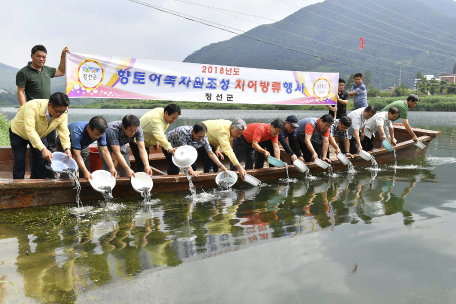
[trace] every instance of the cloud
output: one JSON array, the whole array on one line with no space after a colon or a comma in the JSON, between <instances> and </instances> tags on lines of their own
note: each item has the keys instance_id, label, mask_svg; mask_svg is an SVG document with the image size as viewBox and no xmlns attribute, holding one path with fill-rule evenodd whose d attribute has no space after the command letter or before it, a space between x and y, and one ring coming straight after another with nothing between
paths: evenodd
<instances>
[{"instance_id":1,"label":"cloud","mask_svg":"<svg viewBox=\"0 0 456 304\"><path fill-rule=\"evenodd\" d=\"M208 44L229 39L235 35L142 6L127 0L97 1L82 0L77 2L51 0L43 2L27 0L25 1L10 1L2 4L2 18L0 18L0 26L3 30L0 46L0 62L19 68L25 65L30 57L30 51L34 44L44 44L48 50L47 65L56 67L59 63L61 50L67 45L73 52L88 54L101 54L154 59L159 60L180 61L193 52ZM219 7L275 19L282 19L299 9L295 6L305 6L317 0L286 0L289 4L275 0L230 0L216 3L208 0L192 0L200 4ZM171 0L148 0L149 3L244 30L246 31L259 25L211 9ZM265 20L246 17L264 24Z\"/></svg>"}]
</instances>

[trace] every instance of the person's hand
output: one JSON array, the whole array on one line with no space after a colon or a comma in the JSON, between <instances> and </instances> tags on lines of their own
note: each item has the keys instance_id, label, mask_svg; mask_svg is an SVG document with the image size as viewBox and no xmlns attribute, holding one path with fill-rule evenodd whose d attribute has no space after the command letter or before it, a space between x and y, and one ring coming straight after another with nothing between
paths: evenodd
<instances>
[{"instance_id":1,"label":"person's hand","mask_svg":"<svg viewBox=\"0 0 456 304\"><path fill-rule=\"evenodd\" d=\"M66 149L64 152L68 157L72 157L72 154L70 149Z\"/></svg>"},{"instance_id":2,"label":"person's hand","mask_svg":"<svg viewBox=\"0 0 456 304\"><path fill-rule=\"evenodd\" d=\"M355 156L347 152L345 155L350 158L353 158Z\"/></svg>"},{"instance_id":3,"label":"person's hand","mask_svg":"<svg viewBox=\"0 0 456 304\"><path fill-rule=\"evenodd\" d=\"M84 178L89 181L92 180L93 177L92 177L91 173L87 170L85 170L84 173Z\"/></svg>"},{"instance_id":4,"label":"person's hand","mask_svg":"<svg viewBox=\"0 0 456 304\"><path fill-rule=\"evenodd\" d=\"M418 139L416 135L415 134L412 138L414 142L418 142Z\"/></svg>"},{"instance_id":5,"label":"person's hand","mask_svg":"<svg viewBox=\"0 0 456 304\"><path fill-rule=\"evenodd\" d=\"M386 135L382 135L382 142L387 138Z\"/></svg>"},{"instance_id":6,"label":"person's hand","mask_svg":"<svg viewBox=\"0 0 456 304\"><path fill-rule=\"evenodd\" d=\"M333 106L331 110L334 112L337 112L338 109L337 106Z\"/></svg>"},{"instance_id":7,"label":"person's hand","mask_svg":"<svg viewBox=\"0 0 456 304\"><path fill-rule=\"evenodd\" d=\"M144 171L147 175L152 176L153 174L153 172L150 166L146 166L145 168L144 166Z\"/></svg>"},{"instance_id":8,"label":"person's hand","mask_svg":"<svg viewBox=\"0 0 456 304\"><path fill-rule=\"evenodd\" d=\"M291 157L292 162L294 162L297 158L297 157L294 153Z\"/></svg>"},{"instance_id":9,"label":"person's hand","mask_svg":"<svg viewBox=\"0 0 456 304\"><path fill-rule=\"evenodd\" d=\"M362 146L360 145L358 148L358 154L363 150Z\"/></svg>"},{"instance_id":10,"label":"person's hand","mask_svg":"<svg viewBox=\"0 0 456 304\"><path fill-rule=\"evenodd\" d=\"M157 144L151 147L152 148L152 152L153 150L154 152L159 150L160 148L160 144L157 143Z\"/></svg>"},{"instance_id":11,"label":"person's hand","mask_svg":"<svg viewBox=\"0 0 456 304\"><path fill-rule=\"evenodd\" d=\"M224 155L219 151L221 150L215 150L215 152L216 156L222 160L224 160Z\"/></svg>"},{"instance_id":12,"label":"person's hand","mask_svg":"<svg viewBox=\"0 0 456 304\"><path fill-rule=\"evenodd\" d=\"M43 159L48 160L51 164L52 162L53 156L51 152L46 148L43 148L42 153L42 155Z\"/></svg>"},{"instance_id":13,"label":"person's hand","mask_svg":"<svg viewBox=\"0 0 456 304\"><path fill-rule=\"evenodd\" d=\"M197 171L189 170L190 175L194 177L198 177L199 175L199 173Z\"/></svg>"},{"instance_id":14,"label":"person's hand","mask_svg":"<svg viewBox=\"0 0 456 304\"><path fill-rule=\"evenodd\" d=\"M245 180L245 172L244 168L241 167L239 170L240 176L242 180Z\"/></svg>"},{"instance_id":15,"label":"person's hand","mask_svg":"<svg viewBox=\"0 0 456 304\"><path fill-rule=\"evenodd\" d=\"M70 53L70 49L67 47L65 47L62 51L62 55L60 56L65 57L66 53Z\"/></svg>"},{"instance_id":16,"label":"person's hand","mask_svg":"<svg viewBox=\"0 0 456 304\"><path fill-rule=\"evenodd\" d=\"M112 168L108 171L110 171L112 177L117 178L117 170L116 172L115 168Z\"/></svg>"},{"instance_id":17,"label":"person's hand","mask_svg":"<svg viewBox=\"0 0 456 304\"><path fill-rule=\"evenodd\" d=\"M137 177L135 176L135 172L131 169L130 169L125 173L127 173L127 177L130 178L133 176L133 177Z\"/></svg>"},{"instance_id":18,"label":"person's hand","mask_svg":"<svg viewBox=\"0 0 456 304\"><path fill-rule=\"evenodd\" d=\"M269 152L265 150L264 154L267 159L270 155L270 153Z\"/></svg>"},{"instance_id":19,"label":"person's hand","mask_svg":"<svg viewBox=\"0 0 456 304\"><path fill-rule=\"evenodd\" d=\"M220 169L224 171L225 173L229 174L228 171L228 169L222 164L220 167Z\"/></svg>"},{"instance_id":20,"label":"person's hand","mask_svg":"<svg viewBox=\"0 0 456 304\"><path fill-rule=\"evenodd\" d=\"M318 154L317 153L313 153L312 157L312 161L316 161L314 160L318 158Z\"/></svg>"},{"instance_id":21,"label":"person's hand","mask_svg":"<svg viewBox=\"0 0 456 304\"><path fill-rule=\"evenodd\" d=\"M323 157L322 160L327 162L330 163L331 163L331 160L329 158L325 157Z\"/></svg>"},{"instance_id":22,"label":"person's hand","mask_svg":"<svg viewBox=\"0 0 456 304\"><path fill-rule=\"evenodd\" d=\"M364 138L364 134L362 132L360 135L360 140L361 142Z\"/></svg>"},{"instance_id":23,"label":"person's hand","mask_svg":"<svg viewBox=\"0 0 456 304\"><path fill-rule=\"evenodd\" d=\"M338 148L336 148L336 154L342 153L340 152L342 151Z\"/></svg>"},{"instance_id":24,"label":"person's hand","mask_svg":"<svg viewBox=\"0 0 456 304\"><path fill-rule=\"evenodd\" d=\"M172 148L168 150L168 154L169 153L173 155L175 154L173 153L177 150L177 146L176 148Z\"/></svg>"},{"instance_id":25,"label":"person's hand","mask_svg":"<svg viewBox=\"0 0 456 304\"><path fill-rule=\"evenodd\" d=\"M301 160L304 164L305 162L305 158L304 160L303 156L301 156L297 159Z\"/></svg>"},{"instance_id":26,"label":"person's hand","mask_svg":"<svg viewBox=\"0 0 456 304\"><path fill-rule=\"evenodd\" d=\"M397 143L395 139L393 138L391 138L391 144L394 146L396 146Z\"/></svg>"}]
</instances>

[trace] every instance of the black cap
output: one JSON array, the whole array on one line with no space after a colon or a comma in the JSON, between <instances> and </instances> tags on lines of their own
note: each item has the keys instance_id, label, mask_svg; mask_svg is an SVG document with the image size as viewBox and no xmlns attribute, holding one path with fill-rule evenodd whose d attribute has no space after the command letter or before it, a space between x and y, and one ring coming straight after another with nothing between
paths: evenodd
<instances>
[{"instance_id":1,"label":"black cap","mask_svg":"<svg viewBox=\"0 0 456 304\"><path fill-rule=\"evenodd\" d=\"M289 122L291 126L297 128L299 127L298 122L298 120L296 116L295 115L291 115L286 118L286 122Z\"/></svg>"}]
</instances>

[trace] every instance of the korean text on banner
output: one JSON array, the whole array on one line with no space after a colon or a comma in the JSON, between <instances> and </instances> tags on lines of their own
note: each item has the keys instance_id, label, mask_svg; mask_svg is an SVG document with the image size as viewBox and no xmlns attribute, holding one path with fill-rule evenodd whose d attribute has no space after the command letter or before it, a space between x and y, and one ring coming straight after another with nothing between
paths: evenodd
<instances>
[{"instance_id":1,"label":"korean text on banner","mask_svg":"<svg viewBox=\"0 0 456 304\"><path fill-rule=\"evenodd\" d=\"M256 104L307 105L336 104L339 73L300 72L292 71L260 69L226 66L162 61L120 57L111 57L71 53L67 55L66 92L70 98L104 98L207 102Z\"/></svg>"}]
</instances>

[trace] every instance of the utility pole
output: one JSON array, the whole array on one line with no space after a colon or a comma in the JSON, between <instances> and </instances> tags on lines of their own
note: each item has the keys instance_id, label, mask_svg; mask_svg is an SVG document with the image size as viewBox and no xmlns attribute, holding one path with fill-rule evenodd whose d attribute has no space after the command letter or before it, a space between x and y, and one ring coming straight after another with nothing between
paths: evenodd
<instances>
[{"instance_id":1,"label":"utility pole","mask_svg":"<svg viewBox=\"0 0 456 304\"><path fill-rule=\"evenodd\" d=\"M400 72L399 85L402 83L401 78L401 65L400 67Z\"/></svg>"}]
</instances>

